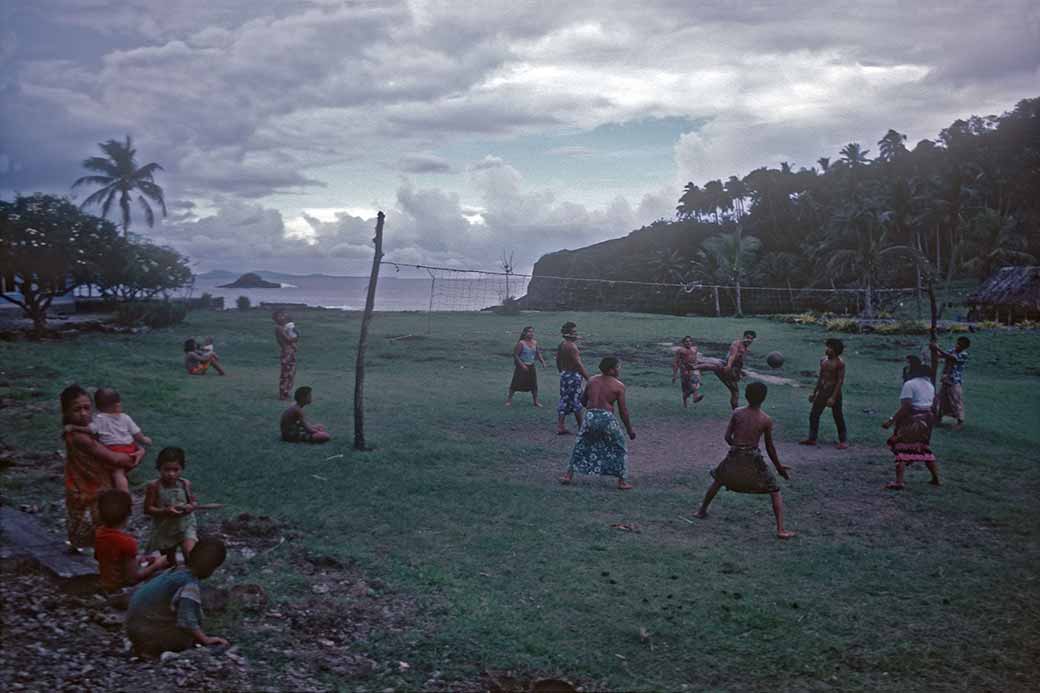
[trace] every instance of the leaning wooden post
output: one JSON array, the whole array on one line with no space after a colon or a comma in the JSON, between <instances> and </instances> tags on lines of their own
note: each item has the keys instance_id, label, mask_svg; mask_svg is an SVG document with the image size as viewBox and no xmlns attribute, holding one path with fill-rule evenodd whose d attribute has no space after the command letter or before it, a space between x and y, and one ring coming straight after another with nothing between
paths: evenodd
<instances>
[{"instance_id":1,"label":"leaning wooden post","mask_svg":"<svg viewBox=\"0 0 1040 693\"><path fill-rule=\"evenodd\" d=\"M356 377L354 397L354 450L366 450L364 430L364 412L363 408L364 390L364 360L367 347L368 330L373 311L377 282L382 255L382 239L384 220L384 213L380 211L377 216L374 240L375 249L372 268L367 293L365 309L361 325L355 372Z\"/></svg>"}]
</instances>

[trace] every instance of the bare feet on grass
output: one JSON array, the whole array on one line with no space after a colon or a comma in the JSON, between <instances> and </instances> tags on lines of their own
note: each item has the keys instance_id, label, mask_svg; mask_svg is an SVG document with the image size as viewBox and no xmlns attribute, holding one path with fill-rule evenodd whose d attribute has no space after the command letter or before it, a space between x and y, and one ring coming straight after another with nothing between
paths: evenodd
<instances>
[{"instance_id":1,"label":"bare feet on grass","mask_svg":"<svg viewBox=\"0 0 1040 693\"><path fill-rule=\"evenodd\" d=\"M885 485L884 489L891 490L904 490L904 484L892 482Z\"/></svg>"},{"instance_id":2,"label":"bare feet on grass","mask_svg":"<svg viewBox=\"0 0 1040 693\"><path fill-rule=\"evenodd\" d=\"M568 473L563 476L559 478L559 482L563 485L570 485L573 481L573 474Z\"/></svg>"},{"instance_id":3,"label":"bare feet on grass","mask_svg":"<svg viewBox=\"0 0 1040 693\"><path fill-rule=\"evenodd\" d=\"M543 406L540 402L536 401L534 403L533 401L533 406L537 408L542 408Z\"/></svg>"},{"instance_id":4,"label":"bare feet on grass","mask_svg":"<svg viewBox=\"0 0 1040 693\"><path fill-rule=\"evenodd\" d=\"M796 533L791 531L782 530L777 532L777 538L782 540L791 538L796 536Z\"/></svg>"},{"instance_id":5,"label":"bare feet on grass","mask_svg":"<svg viewBox=\"0 0 1040 693\"><path fill-rule=\"evenodd\" d=\"M937 486L941 486L942 484L939 478L935 477L928 482L932 485Z\"/></svg>"},{"instance_id":6,"label":"bare feet on grass","mask_svg":"<svg viewBox=\"0 0 1040 693\"><path fill-rule=\"evenodd\" d=\"M700 509L694 513L693 512L693 517L700 519L705 519L708 517L708 513L704 509Z\"/></svg>"},{"instance_id":7,"label":"bare feet on grass","mask_svg":"<svg viewBox=\"0 0 1040 693\"><path fill-rule=\"evenodd\" d=\"M512 403L512 401L510 400L506 400L505 405L507 407L511 407Z\"/></svg>"},{"instance_id":8,"label":"bare feet on grass","mask_svg":"<svg viewBox=\"0 0 1040 693\"><path fill-rule=\"evenodd\" d=\"M618 490L630 490L634 488L632 485L623 480L619 480L617 486Z\"/></svg>"},{"instance_id":9,"label":"bare feet on grass","mask_svg":"<svg viewBox=\"0 0 1040 693\"><path fill-rule=\"evenodd\" d=\"M694 403L698 403L702 401L703 400L705 396L703 395L698 395L693 398Z\"/></svg>"},{"instance_id":10,"label":"bare feet on grass","mask_svg":"<svg viewBox=\"0 0 1040 693\"><path fill-rule=\"evenodd\" d=\"M557 435L572 435L571 431L565 428L561 429L557 429Z\"/></svg>"},{"instance_id":11,"label":"bare feet on grass","mask_svg":"<svg viewBox=\"0 0 1040 693\"><path fill-rule=\"evenodd\" d=\"M849 448L849 444L846 442L839 442L836 447L839 450L845 450Z\"/></svg>"},{"instance_id":12,"label":"bare feet on grass","mask_svg":"<svg viewBox=\"0 0 1040 693\"><path fill-rule=\"evenodd\" d=\"M814 439L805 439L800 441L799 440L799 445L808 446L816 446L818 442Z\"/></svg>"}]
</instances>

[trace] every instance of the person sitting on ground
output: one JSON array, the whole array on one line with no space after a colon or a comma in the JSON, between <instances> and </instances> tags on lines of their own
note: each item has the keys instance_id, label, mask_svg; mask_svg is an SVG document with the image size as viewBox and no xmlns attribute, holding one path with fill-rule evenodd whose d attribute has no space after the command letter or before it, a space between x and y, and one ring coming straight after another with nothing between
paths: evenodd
<instances>
[{"instance_id":1,"label":"person sitting on ground","mask_svg":"<svg viewBox=\"0 0 1040 693\"><path fill-rule=\"evenodd\" d=\"M826 407L831 407L839 440L837 449L848 449L847 431L842 408L842 392L845 376L845 364L841 356L845 347L840 339L830 338L825 341L825 357L820 361L819 376L813 392L808 398L811 403L809 436L800 442L801 445L816 446L821 415Z\"/></svg>"},{"instance_id":2,"label":"person sitting on ground","mask_svg":"<svg viewBox=\"0 0 1040 693\"><path fill-rule=\"evenodd\" d=\"M131 417L122 411L120 394L113 388L103 387L96 390L94 396L95 407L98 411L94 415L88 427L65 425L65 432L84 432L96 437L100 443L113 452L135 455L140 449L139 445L151 445L152 440L143 434L140 428ZM125 468L117 468L112 471L112 484L115 489L130 492Z\"/></svg>"},{"instance_id":3,"label":"person sitting on ground","mask_svg":"<svg viewBox=\"0 0 1040 693\"><path fill-rule=\"evenodd\" d=\"M214 339L212 336L208 336L203 338L198 350L203 356L212 356L214 353Z\"/></svg>"},{"instance_id":4,"label":"person sitting on ground","mask_svg":"<svg viewBox=\"0 0 1040 693\"><path fill-rule=\"evenodd\" d=\"M194 375L204 375L210 366L221 376L225 375L225 372L220 365L217 353L203 354L199 349L195 339L189 339L184 342L185 362L185 366L189 374Z\"/></svg>"},{"instance_id":5,"label":"person sitting on ground","mask_svg":"<svg viewBox=\"0 0 1040 693\"><path fill-rule=\"evenodd\" d=\"M634 440L636 435L631 424L625 398L625 386L618 378L621 364L616 357L606 357L599 363L601 374L591 378L583 396L586 409L567 471L560 481L564 484L571 484L575 470L585 474L596 474L618 477L617 488L623 491L633 488L627 481L627 451L625 439L614 413L613 406L617 402L619 414L629 437Z\"/></svg>"},{"instance_id":6,"label":"person sitting on ground","mask_svg":"<svg viewBox=\"0 0 1040 693\"><path fill-rule=\"evenodd\" d=\"M724 439L731 446L728 455L711 473L713 481L704 498L700 508L694 516L701 519L706 518L709 505L722 487L738 493L769 493L775 518L777 538L784 539L793 537L796 533L785 530L783 522L783 505L779 487L775 478L766 465L759 447L760 440L764 438L767 453L777 472L785 479L789 479L789 468L780 463L772 438L773 421L761 408L768 391L767 385L758 382L747 385L745 392L748 406L733 411Z\"/></svg>"},{"instance_id":7,"label":"person sitting on ground","mask_svg":"<svg viewBox=\"0 0 1040 693\"><path fill-rule=\"evenodd\" d=\"M698 349L691 336L684 336L681 345L675 352L675 356L672 367L672 383L675 383L677 374L679 375L681 383L683 408L688 408L688 399L692 395L695 404L701 401L705 398L698 393L701 383L700 371L697 369Z\"/></svg>"},{"instance_id":8,"label":"person sitting on ground","mask_svg":"<svg viewBox=\"0 0 1040 693\"><path fill-rule=\"evenodd\" d=\"M228 646L227 640L206 635L202 627L202 595L200 581L210 577L225 560L227 550L221 540L206 536L195 545L188 557L186 568L168 571L140 586L130 600L126 621L126 632L137 656L157 657L164 651L179 652L190 648L197 643L206 646Z\"/></svg>"},{"instance_id":9,"label":"person sitting on ground","mask_svg":"<svg viewBox=\"0 0 1040 693\"><path fill-rule=\"evenodd\" d=\"M185 451L178 447L168 447L161 450L155 463L161 477L147 485L144 502L144 513L152 518L153 526L147 547L148 551L156 551L166 556L171 565L176 565L176 550L181 547L185 560L198 540L195 510L196 501L189 481L181 476L186 464Z\"/></svg>"},{"instance_id":10,"label":"person sitting on ground","mask_svg":"<svg viewBox=\"0 0 1040 693\"><path fill-rule=\"evenodd\" d=\"M123 588L132 586L147 579L169 565L163 556L138 557L138 543L132 535L125 531L132 509L132 497L124 490L108 489L101 494L98 501L99 512L102 525L96 529L94 554L97 561L101 587L107 592L115 592Z\"/></svg>"},{"instance_id":11,"label":"person sitting on ground","mask_svg":"<svg viewBox=\"0 0 1040 693\"><path fill-rule=\"evenodd\" d=\"M964 425L963 373L968 357L968 349L971 343L968 337L962 336L957 339L954 350L950 352L940 349L936 343L932 345L937 356L943 360L944 368L937 399L935 404L936 414L936 424L940 424L945 416L952 416L956 419L955 430L961 430Z\"/></svg>"},{"instance_id":12,"label":"person sitting on ground","mask_svg":"<svg viewBox=\"0 0 1040 693\"><path fill-rule=\"evenodd\" d=\"M916 462L924 462L931 475L930 483L937 486L941 484L935 455L930 448L930 439L935 421L935 415L933 409L935 389L930 379L931 371L918 356L907 356L907 366L903 372L904 381L900 395L900 409L881 425L885 430L895 425L895 433L886 441L896 458L895 482L887 484L885 488L892 490L903 490L905 467Z\"/></svg>"},{"instance_id":13,"label":"person sitting on ground","mask_svg":"<svg viewBox=\"0 0 1040 693\"><path fill-rule=\"evenodd\" d=\"M556 365L560 375L560 396L557 408L558 419L557 434L562 435L570 434L565 425L567 415L573 413L579 429L582 425L583 409L581 399L584 382L589 380L589 375L580 359L580 352L576 344L578 337L575 323L568 321L561 327L561 333L564 338L558 348L556 359Z\"/></svg>"},{"instance_id":14,"label":"person sitting on ground","mask_svg":"<svg viewBox=\"0 0 1040 693\"><path fill-rule=\"evenodd\" d=\"M294 403L283 412L280 419L280 428L283 441L294 443L326 443L332 438L321 424L308 424L304 418L303 408L312 402L312 388L308 386L303 386L296 389L294 396Z\"/></svg>"}]
</instances>

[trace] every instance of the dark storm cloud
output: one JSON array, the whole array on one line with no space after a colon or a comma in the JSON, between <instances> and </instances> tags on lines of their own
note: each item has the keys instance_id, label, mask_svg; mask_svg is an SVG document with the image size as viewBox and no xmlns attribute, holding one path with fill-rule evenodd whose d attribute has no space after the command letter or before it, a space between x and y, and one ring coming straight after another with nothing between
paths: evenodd
<instances>
[{"instance_id":1,"label":"dark storm cloud","mask_svg":"<svg viewBox=\"0 0 1040 693\"><path fill-rule=\"evenodd\" d=\"M368 2L245 0L40 0L0 5L0 195L15 190L66 191L100 141L133 134L142 161L160 161L168 197L204 203L177 211L164 233L209 258L267 252L307 261L332 253L347 257L367 248L356 217L337 219L334 233L314 216L286 220L262 198L278 193L304 197L329 188L350 190L350 181L333 179L336 166L420 174L456 172L465 192L402 184L381 196L406 240L395 252L413 257L435 253L445 261L479 260L520 234L533 240L532 251L619 235L669 208L666 181L630 181L633 200L654 188L635 208L621 200L594 210L570 201L569 186L580 188L580 180L527 178L488 148L452 158L437 149L440 145L592 129L605 124L675 117L698 123L675 144L675 190L686 180L735 174L785 159L804 166L857 138L869 148L891 126L916 138L930 137L956 117L1001 111L1040 89L1040 11L1033 1L955 2L701 3L671 0L640 2L520 3L510 0L464 3L442 0ZM581 155L582 149L547 146L553 157ZM343 202L372 207L369 199Z\"/></svg>"}]
</instances>

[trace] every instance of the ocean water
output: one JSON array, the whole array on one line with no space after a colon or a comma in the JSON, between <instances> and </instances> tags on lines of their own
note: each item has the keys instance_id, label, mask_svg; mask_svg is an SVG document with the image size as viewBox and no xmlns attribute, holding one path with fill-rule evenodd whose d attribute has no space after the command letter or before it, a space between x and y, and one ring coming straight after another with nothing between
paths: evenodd
<instances>
[{"instance_id":1,"label":"ocean water","mask_svg":"<svg viewBox=\"0 0 1040 693\"><path fill-rule=\"evenodd\" d=\"M320 275L297 276L259 272L264 279L282 284L281 288L271 289L221 288L217 285L234 282L235 277L198 275L191 296L198 297L205 293L224 298L225 308L234 309L238 296L247 296L255 307L262 302L275 303L293 303L344 310L364 310L369 277L355 277ZM433 311L475 311L500 303L503 297L496 282L479 279L453 279L439 278L433 285ZM431 305L431 280L427 278L403 278L385 275L380 277L377 286L375 305L376 311L427 311Z\"/></svg>"}]
</instances>

